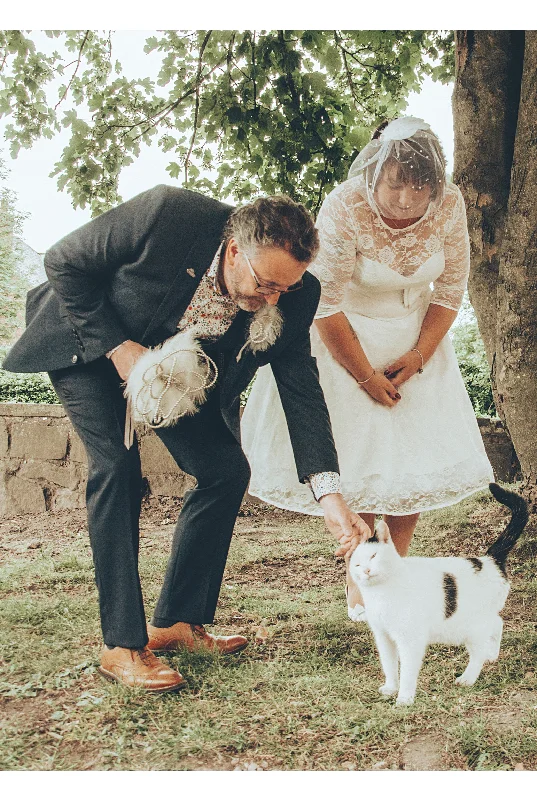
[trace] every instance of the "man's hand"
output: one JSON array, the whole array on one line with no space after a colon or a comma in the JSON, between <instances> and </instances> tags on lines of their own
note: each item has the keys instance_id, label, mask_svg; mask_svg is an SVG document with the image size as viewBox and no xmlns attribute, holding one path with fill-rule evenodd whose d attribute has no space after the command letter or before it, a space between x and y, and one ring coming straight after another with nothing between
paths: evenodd
<instances>
[{"instance_id":1,"label":"man's hand","mask_svg":"<svg viewBox=\"0 0 537 800\"><path fill-rule=\"evenodd\" d=\"M131 340L127 340L117 348L110 358L123 381L127 380L129 374L134 364L138 359L147 349L140 344Z\"/></svg>"},{"instance_id":2,"label":"man's hand","mask_svg":"<svg viewBox=\"0 0 537 800\"><path fill-rule=\"evenodd\" d=\"M345 502L341 494L335 493L324 495L319 501L324 513L325 522L326 526L339 543L339 547L335 555L344 555L351 552L363 541L372 535L369 527L360 516L351 511Z\"/></svg>"}]
</instances>

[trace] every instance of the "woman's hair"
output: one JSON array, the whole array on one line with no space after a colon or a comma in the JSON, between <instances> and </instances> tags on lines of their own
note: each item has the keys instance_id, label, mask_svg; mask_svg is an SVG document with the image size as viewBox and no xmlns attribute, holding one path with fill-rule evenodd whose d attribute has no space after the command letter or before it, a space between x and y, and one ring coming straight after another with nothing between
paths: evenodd
<instances>
[{"instance_id":1,"label":"woman's hair","mask_svg":"<svg viewBox=\"0 0 537 800\"><path fill-rule=\"evenodd\" d=\"M257 247L273 247L282 248L298 261L302 263L309 263L316 257L319 247L319 237L312 218L306 208L285 195L258 198L251 203L238 208L231 214L224 231L224 240L234 237L242 248Z\"/></svg>"},{"instance_id":2,"label":"woman's hair","mask_svg":"<svg viewBox=\"0 0 537 800\"><path fill-rule=\"evenodd\" d=\"M431 132L417 131L411 138L404 140L399 148L392 150L382 165L380 173L377 177L377 182L383 178L388 170L395 166L397 171L394 177L397 182L406 185L410 184L420 187L428 184L431 188L431 200L435 200L437 196L443 194L445 186L445 175L446 159L439 139ZM366 169L366 181L371 185L376 168L376 164L371 164ZM390 122L385 120L373 133L372 141L379 139L382 132Z\"/></svg>"},{"instance_id":3,"label":"woman's hair","mask_svg":"<svg viewBox=\"0 0 537 800\"><path fill-rule=\"evenodd\" d=\"M379 138L382 131L386 128L389 123L389 120L385 120L376 128L372 136L372 140L375 140Z\"/></svg>"}]
</instances>

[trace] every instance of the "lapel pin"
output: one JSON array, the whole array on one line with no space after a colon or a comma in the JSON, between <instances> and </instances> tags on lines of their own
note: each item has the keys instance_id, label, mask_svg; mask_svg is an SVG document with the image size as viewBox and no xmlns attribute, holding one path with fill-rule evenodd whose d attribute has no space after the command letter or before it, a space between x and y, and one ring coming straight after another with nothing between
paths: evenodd
<instances>
[{"instance_id":1,"label":"lapel pin","mask_svg":"<svg viewBox=\"0 0 537 800\"><path fill-rule=\"evenodd\" d=\"M194 278L196 277L195 272L192 268L189 268L185 271L187 271L187 274Z\"/></svg>"}]
</instances>

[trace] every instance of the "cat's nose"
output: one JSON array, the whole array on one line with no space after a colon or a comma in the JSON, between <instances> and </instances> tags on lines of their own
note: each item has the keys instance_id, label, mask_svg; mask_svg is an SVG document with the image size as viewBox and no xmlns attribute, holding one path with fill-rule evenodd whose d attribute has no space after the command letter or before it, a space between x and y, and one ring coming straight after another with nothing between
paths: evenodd
<instances>
[{"instance_id":1,"label":"cat's nose","mask_svg":"<svg viewBox=\"0 0 537 800\"><path fill-rule=\"evenodd\" d=\"M364 571L364 574L369 575L370 573L370 568L366 568L362 571Z\"/></svg>"}]
</instances>

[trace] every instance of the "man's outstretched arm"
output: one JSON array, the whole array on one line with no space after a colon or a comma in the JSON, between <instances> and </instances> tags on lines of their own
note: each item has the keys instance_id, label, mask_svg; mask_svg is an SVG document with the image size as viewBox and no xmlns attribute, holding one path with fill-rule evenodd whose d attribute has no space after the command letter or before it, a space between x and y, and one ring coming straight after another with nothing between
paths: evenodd
<instances>
[{"instance_id":1,"label":"man's outstretched arm","mask_svg":"<svg viewBox=\"0 0 537 800\"><path fill-rule=\"evenodd\" d=\"M339 543L338 555L355 548L358 543L370 535L370 529L361 518L349 509L340 491L338 462L329 415L320 383L316 362L312 355L309 334L307 330L271 362L286 419L300 482L309 484L323 511L326 526Z\"/></svg>"}]
</instances>

